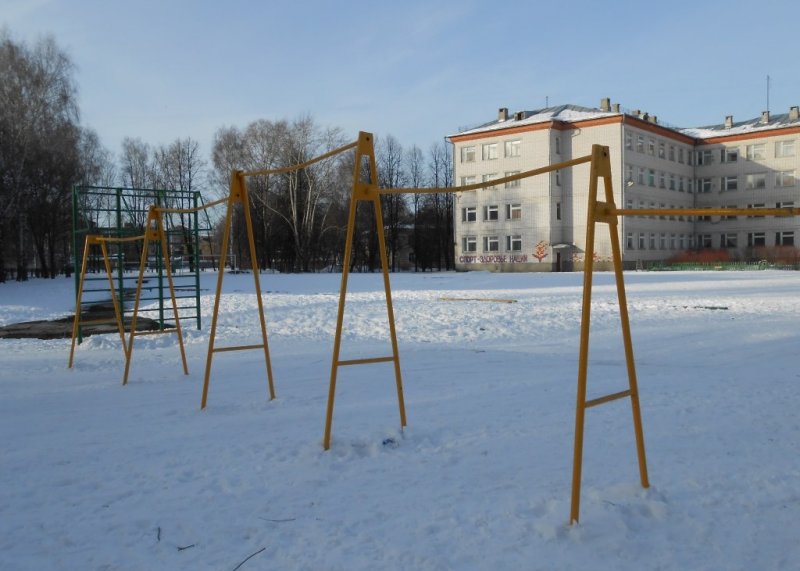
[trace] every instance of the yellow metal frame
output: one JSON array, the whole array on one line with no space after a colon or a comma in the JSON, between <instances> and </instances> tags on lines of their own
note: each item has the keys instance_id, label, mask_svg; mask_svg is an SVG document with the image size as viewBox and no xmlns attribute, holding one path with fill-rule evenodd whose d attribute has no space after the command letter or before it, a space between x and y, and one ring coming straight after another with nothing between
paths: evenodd
<instances>
[{"instance_id":1,"label":"yellow metal frame","mask_svg":"<svg viewBox=\"0 0 800 571\"><path fill-rule=\"evenodd\" d=\"M791 207L779 208L703 208L681 209L672 208L650 209L617 209L614 200L608 148L595 145L593 149L588 202L586 246L585 251L583 297L581 321L575 435L570 523L579 522L581 475L585 409L630 396L641 484L646 489L649 485L638 389L624 281L618 222L619 216L651 216L655 215L688 216L748 216L753 217L776 216L786 217L800 215L800 208ZM586 399L592 284L594 265L593 259L595 231L598 223L607 224L609 229L623 340L629 384L628 389L590 400ZM603 179L605 201L598 200L598 179Z\"/></svg>"},{"instance_id":2,"label":"yellow metal frame","mask_svg":"<svg viewBox=\"0 0 800 571\"><path fill-rule=\"evenodd\" d=\"M71 345L68 363L68 368L73 368L75 347L80 325L116 323L122 344L123 352L127 361L128 353L125 340L123 319L120 310L120 304L116 294L110 262L106 245L108 242L117 243L144 239L143 236L122 239L105 237L101 235L87 235L85 239L82 263L76 302L71 338ZM81 306L85 279L88 267L89 254L93 246L99 246L103 257L104 267L109 282L112 304L114 308L114 319L81 320Z\"/></svg>"},{"instance_id":3,"label":"yellow metal frame","mask_svg":"<svg viewBox=\"0 0 800 571\"><path fill-rule=\"evenodd\" d=\"M133 355L134 339L138 336L173 333L177 335L184 374L188 376L188 368L172 274L170 257L170 253L162 219L156 206L152 205L148 211L142 248L131 325L127 344L125 368L123 378L123 386L127 384ZM145 269L151 242L160 246L169 288L171 304L175 323L175 327L151 331L137 331L136 329Z\"/></svg>"}]
</instances>

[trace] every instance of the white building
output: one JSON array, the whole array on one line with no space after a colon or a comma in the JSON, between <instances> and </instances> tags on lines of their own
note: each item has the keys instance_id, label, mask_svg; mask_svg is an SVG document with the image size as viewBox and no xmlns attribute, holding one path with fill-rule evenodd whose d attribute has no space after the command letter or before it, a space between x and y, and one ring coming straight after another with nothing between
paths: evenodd
<instances>
[{"instance_id":1,"label":"white building","mask_svg":"<svg viewBox=\"0 0 800 571\"><path fill-rule=\"evenodd\" d=\"M599 110L570 105L510 114L503 107L494 121L449 137L454 146L455 184L462 185L489 180L590 154L593 143L609 146L615 199L619 207L636 208L762 207L793 206L796 200L800 119L797 106L782 114L735 123L729 116L722 125L701 128L679 129L659 124L656 117L637 111L627 112L603 98ZM580 268L585 255L586 214L589 167L585 164L564 171L533 177L500 187L456 193L455 248L456 269L486 269L498 271L554 271ZM794 246L796 233L800 239L800 219L790 218L656 216L622 218L619 228L624 260L627 267L668 259L688 250L712 248L723 249L734 259L762 258L765 249ZM598 228L594 255L602 267L612 256L607 232L603 225Z\"/></svg>"}]
</instances>

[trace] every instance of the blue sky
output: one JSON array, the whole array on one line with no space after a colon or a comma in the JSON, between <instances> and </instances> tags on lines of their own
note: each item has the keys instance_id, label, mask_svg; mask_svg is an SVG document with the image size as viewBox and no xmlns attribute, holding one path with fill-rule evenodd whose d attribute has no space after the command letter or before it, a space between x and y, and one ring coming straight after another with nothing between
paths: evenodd
<instances>
[{"instance_id":1,"label":"blue sky","mask_svg":"<svg viewBox=\"0 0 800 571\"><path fill-rule=\"evenodd\" d=\"M209 152L214 131L223 126L244 126L255 119L293 119L310 113L320 125L337 126L356 137L358 130L395 135L405 147L417 143L422 149L463 127L493 119L499 106L513 111L563 103L596 106L604 95L628 109L643 109L676 126L699 126L721 123L727 114L739 121L759 115L767 106L766 75L771 77L770 110L779 114L800 103L800 76L795 41L797 30L795 1L748 2L728 1L613 2L561 1L534 2L442 1L297 1L81 0L0 0L0 22L16 40L31 41L50 33L76 63L83 123L97 131L106 147L117 153L123 136L137 137L152 144L168 143L179 137L193 137Z\"/></svg>"}]
</instances>

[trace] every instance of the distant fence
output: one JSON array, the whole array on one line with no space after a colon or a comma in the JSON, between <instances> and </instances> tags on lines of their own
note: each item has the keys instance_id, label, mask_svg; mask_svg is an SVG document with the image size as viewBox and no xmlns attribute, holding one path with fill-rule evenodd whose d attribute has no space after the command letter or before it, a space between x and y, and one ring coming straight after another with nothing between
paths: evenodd
<instances>
[{"instance_id":1,"label":"distant fence","mask_svg":"<svg viewBox=\"0 0 800 571\"><path fill-rule=\"evenodd\" d=\"M649 271L747 271L773 269L782 270L800 270L800 263L792 263L770 262L763 260L761 261L751 261L747 262L741 261L693 262L677 262L673 263L665 262L656 262L646 263L641 269Z\"/></svg>"}]
</instances>

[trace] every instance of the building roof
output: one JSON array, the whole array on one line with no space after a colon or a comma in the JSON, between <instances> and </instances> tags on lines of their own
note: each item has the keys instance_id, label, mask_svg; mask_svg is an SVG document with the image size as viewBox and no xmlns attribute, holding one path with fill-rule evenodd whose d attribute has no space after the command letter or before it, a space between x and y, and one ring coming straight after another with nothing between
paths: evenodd
<instances>
[{"instance_id":1,"label":"building roof","mask_svg":"<svg viewBox=\"0 0 800 571\"><path fill-rule=\"evenodd\" d=\"M703 127L678 129L680 132L690 137L701 139L734 135L740 135L789 127L795 127L800 126L800 119L791 120L789 112L784 114L770 115L768 121L764 122L760 117L738 122L733 122L731 127L726 127L725 124L712 125Z\"/></svg>"},{"instance_id":2,"label":"building roof","mask_svg":"<svg viewBox=\"0 0 800 571\"><path fill-rule=\"evenodd\" d=\"M646 116L642 117L635 114L603 110L570 104L566 104L534 110L522 111L508 114L508 118L504 120L499 118L483 124L463 130L449 137L457 137L549 122L563 122L567 123L608 117L625 115L640 119L647 120ZM724 124L687 128L679 128L659 123L654 123L660 127L700 141L720 137L755 134L759 132L792 127L800 127L800 118L792 119L789 113L770 115L766 122L764 116L733 123L728 127Z\"/></svg>"},{"instance_id":3,"label":"building roof","mask_svg":"<svg viewBox=\"0 0 800 571\"><path fill-rule=\"evenodd\" d=\"M622 113L606 112L599 109L590 108L569 104L535 110L523 111L509 114L508 119L502 120L498 119L449 136L458 136L536 124L554 121L573 122L617 115Z\"/></svg>"}]
</instances>

